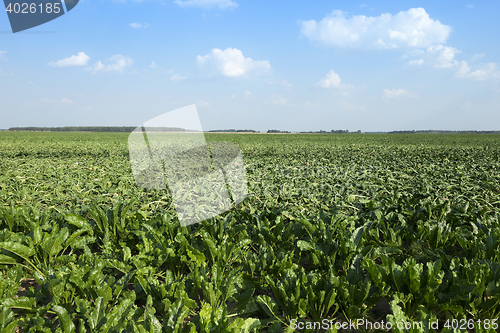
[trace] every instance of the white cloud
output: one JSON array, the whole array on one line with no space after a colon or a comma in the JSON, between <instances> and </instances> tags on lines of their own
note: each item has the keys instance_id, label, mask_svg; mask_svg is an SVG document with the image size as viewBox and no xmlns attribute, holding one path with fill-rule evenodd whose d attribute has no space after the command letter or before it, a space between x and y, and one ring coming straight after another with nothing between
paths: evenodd
<instances>
[{"instance_id":1,"label":"white cloud","mask_svg":"<svg viewBox=\"0 0 500 333\"><path fill-rule=\"evenodd\" d=\"M349 16L344 12L336 10L330 15L317 22L316 20L300 21L301 35L306 37L312 42L338 48L371 50L400 49L404 51L402 59L409 58L407 64L413 66L419 66L425 63L440 69L454 69L456 78L466 78L478 81L483 80L500 78L500 72L496 63L488 63L478 69L472 70L468 62L456 60L457 54L462 52L451 46L444 45L451 32L451 27L443 24L438 20L431 18L424 8L412 8L393 15L388 13L370 17L362 15ZM325 78L319 81L316 85L324 88L346 86L341 84L340 77L334 71L330 71ZM406 94L410 94L402 89L384 89L383 96L390 98ZM480 53L473 56L469 61L476 61L485 55ZM475 8L472 4L467 8Z\"/></svg>"},{"instance_id":2,"label":"white cloud","mask_svg":"<svg viewBox=\"0 0 500 333\"><path fill-rule=\"evenodd\" d=\"M202 65L207 63L214 65L223 75L231 77L246 76L252 74L262 74L269 71L271 67L268 61L253 60L249 58L244 57L241 50L230 47L223 51L219 49L215 48L208 54L204 56L197 55L198 64Z\"/></svg>"},{"instance_id":3,"label":"white cloud","mask_svg":"<svg viewBox=\"0 0 500 333\"><path fill-rule=\"evenodd\" d=\"M251 91L245 91L244 93L246 97L248 97L252 96L252 95Z\"/></svg>"},{"instance_id":4,"label":"white cloud","mask_svg":"<svg viewBox=\"0 0 500 333\"><path fill-rule=\"evenodd\" d=\"M55 62L50 62L48 65L56 67L80 66L85 66L90 58L90 57L83 52L79 52L78 54Z\"/></svg>"},{"instance_id":5,"label":"white cloud","mask_svg":"<svg viewBox=\"0 0 500 333\"><path fill-rule=\"evenodd\" d=\"M100 61L99 61L90 67L86 68L86 70L91 71L95 74L102 72L106 72L115 71L121 73L125 67L131 66L133 64L133 60L120 54L114 55L110 58L111 64L105 65Z\"/></svg>"},{"instance_id":6,"label":"white cloud","mask_svg":"<svg viewBox=\"0 0 500 333\"><path fill-rule=\"evenodd\" d=\"M424 62L424 60L422 59L418 59L420 60L412 60L408 62L408 65L414 65L418 66L423 64Z\"/></svg>"},{"instance_id":7,"label":"white cloud","mask_svg":"<svg viewBox=\"0 0 500 333\"><path fill-rule=\"evenodd\" d=\"M220 9L233 9L239 6L236 2L229 0L176 0L173 2L181 7L193 7L205 9L211 9L217 7Z\"/></svg>"},{"instance_id":8,"label":"white cloud","mask_svg":"<svg viewBox=\"0 0 500 333\"><path fill-rule=\"evenodd\" d=\"M290 88L292 87L292 84L288 83L287 80L283 80L282 83L285 87Z\"/></svg>"},{"instance_id":9,"label":"white cloud","mask_svg":"<svg viewBox=\"0 0 500 333\"><path fill-rule=\"evenodd\" d=\"M383 90L383 97L392 98L403 95L409 94L409 92L403 89L394 89L390 90L386 88L386 89Z\"/></svg>"},{"instance_id":10,"label":"white cloud","mask_svg":"<svg viewBox=\"0 0 500 333\"><path fill-rule=\"evenodd\" d=\"M35 86L35 84L30 80L26 81L28 82L28 84Z\"/></svg>"},{"instance_id":11,"label":"white cloud","mask_svg":"<svg viewBox=\"0 0 500 333\"><path fill-rule=\"evenodd\" d=\"M180 76L179 74L176 74L172 76L171 75L170 80L174 81L178 81L186 79L187 77Z\"/></svg>"},{"instance_id":12,"label":"white cloud","mask_svg":"<svg viewBox=\"0 0 500 333\"><path fill-rule=\"evenodd\" d=\"M473 9L474 7L474 5L472 4L470 4L466 6L468 9Z\"/></svg>"},{"instance_id":13,"label":"white cloud","mask_svg":"<svg viewBox=\"0 0 500 333\"><path fill-rule=\"evenodd\" d=\"M235 96L234 94L230 97L234 99L235 97L236 99L236 94Z\"/></svg>"},{"instance_id":14,"label":"white cloud","mask_svg":"<svg viewBox=\"0 0 500 333\"><path fill-rule=\"evenodd\" d=\"M211 104L205 101L199 101L197 104L202 107L205 107L210 105Z\"/></svg>"},{"instance_id":15,"label":"white cloud","mask_svg":"<svg viewBox=\"0 0 500 333\"><path fill-rule=\"evenodd\" d=\"M129 26L136 29L141 28L147 28L151 25L147 23L141 24L143 23L130 23Z\"/></svg>"},{"instance_id":16,"label":"white cloud","mask_svg":"<svg viewBox=\"0 0 500 333\"><path fill-rule=\"evenodd\" d=\"M441 45L434 45L427 49L428 53L435 55L435 60L434 67L439 68L450 68L454 67L458 65L458 61L454 60L455 54L458 53L462 53L458 49Z\"/></svg>"},{"instance_id":17,"label":"white cloud","mask_svg":"<svg viewBox=\"0 0 500 333\"><path fill-rule=\"evenodd\" d=\"M456 70L455 75L458 78L468 78L476 81L480 81L489 79L494 78L500 78L500 71L498 71L495 63L489 63L485 64L482 68L472 71L469 65L466 61L461 61Z\"/></svg>"},{"instance_id":18,"label":"white cloud","mask_svg":"<svg viewBox=\"0 0 500 333\"><path fill-rule=\"evenodd\" d=\"M0 57L3 57L1 56L7 52L5 51L0 51Z\"/></svg>"},{"instance_id":19,"label":"white cloud","mask_svg":"<svg viewBox=\"0 0 500 333\"><path fill-rule=\"evenodd\" d=\"M456 55L462 52L456 48L444 45L451 32L451 27L431 18L424 8L412 8L393 15L386 13L379 16L368 17L363 15L348 16L340 10L336 10L318 22L315 20L299 21L301 35L306 37L312 42L338 48L374 50L395 49L405 50L402 59L411 57L407 64L413 66L419 66L425 63L440 69L454 69L456 78L466 78L478 81L483 80L500 78L500 73L495 63L489 63L476 70L472 70L467 62L457 60ZM334 71L330 71L325 78L319 81L316 85L324 88L346 86L340 83L340 77ZM384 96L389 98L409 93L401 89L384 89ZM469 61L475 61L481 58L485 54L476 54ZM466 8L475 8L472 4Z\"/></svg>"},{"instance_id":20,"label":"white cloud","mask_svg":"<svg viewBox=\"0 0 500 333\"><path fill-rule=\"evenodd\" d=\"M153 61L152 60L150 67L151 68L156 68L157 67L155 62Z\"/></svg>"},{"instance_id":21,"label":"white cloud","mask_svg":"<svg viewBox=\"0 0 500 333\"><path fill-rule=\"evenodd\" d=\"M317 83L316 82L316 86L319 86L323 88L336 87L340 87L341 85L341 80L338 74L336 73L332 70L330 70L326 75L326 77L322 79Z\"/></svg>"},{"instance_id":22,"label":"white cloud","mask_svg":"<svg viewBox=\"0 0 500 333\"><path fill-rule=\"evenodd\" d=\"M402 11L395 15L387 13L376 17L370 17L359 15L347 18L344 12L336 10L330 15L317 22L313 20L299 22L301 26L301 34L314 42L329 46L343 48L368 49L422 48L426 48L436 44L445 43L451 31L451 27L442 24L437 20L431 19L424 8L412 8L407 11Z\"/></svg>"}]
</instances>

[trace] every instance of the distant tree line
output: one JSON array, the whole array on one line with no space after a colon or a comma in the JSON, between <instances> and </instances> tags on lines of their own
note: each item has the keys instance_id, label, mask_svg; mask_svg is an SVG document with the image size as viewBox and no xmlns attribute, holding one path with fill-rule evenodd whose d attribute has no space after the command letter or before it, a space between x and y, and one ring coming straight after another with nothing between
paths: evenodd
<instances>
[{"instance_id":1,"label":"distant tree line","mask_svg":"<svg viewBox=\"0 0 500 333\"><path fill-rule=\"evenodd\" d=\"M318 131L304 131L299 133L312 134L317 134L315 133L322 134L328 134L326 133L335 134L340 134L357 133L361 133L361 130L359 130L354 132L350 132L347 130L335 130L327 131L322 130Z\"/></svg>"},{"instance_id":2,"label":"distant tree line","mask_svg":"<svg viewBox=\"0 0 500 333\"><path fill-rule=\"evenodd\" d=\"M104 126L79 127L77 126L69 126L67 127L14 127L7 129L10 131L38 131L61 132L131 132L137 127L127 126L120 127ZM186 131L185 129L173 127L148 127L147 130L151 132L182 132Z\"/></svg>"},{"instance_id":3,"label":"distant tree line","mask_svg":"<svg viewBox=\"0 0 500 333\"><path fill-rule=\"evenodd\" d=\"M387 133L394 134L454 134L452 133L461 134L500 134L500 131L487 131L467 130L461 131L441 130L410 130L406 131L392 131Z\"/></svg>"},{"instance_id":4,"label":"distant tree line","mask_svg":"<svg viewBox=\"0 0 500 333\"><path fill-rule=\"evenodd\" d=\"M283 131L274 129L272 130L268 130L267 133L291 133L288 131Z\"/></svg>"},{"instance_id":5,"label":"distant tree line","mask_svg":"<svg viewBox=\"0 0 500 333\"><path fill-rule=\"evenodd\" d=\"M316 133L322 133L320 134L327 133L333 133L333 129L332 132L324 131L325 130L321 130L319 131L303 131L299 133L309 134ZM336 131L336 133L344 133L344 130L338 130L340 131ZM347 132L346 130L345 132Z\"/></svg>"},{"instance_id":6,"label":"distant tree line","mask_svg":"<svg viewBox=\"0 0 500 333\"><path fill-rule=\"evenodd\" d=\"M238 130L232 129L229 129L225 130L211 130L207 132L233 132L235 133L240 132L244 132L259 133L255 130L248 129Z\"/></svg>"},{"instance_id":7,"label":"distant tree line","mask_svg":"<svg viewBox=\"0 0 500 333\"><path fill-rule=\"evenodd\" d=\"M132 132L137 127L129 126L124 126L120 127L112 126L69 126L65 127L12 127L7 130L10 131L37 131L60 132ZM461 134L500 134L500 131L488 131L466 130L461 131L443 130L407 130L403 131L396 131L386 132L384 133L397 134L450 134L454 133ZM192 131L181 128L175 127L147 127L148 132L179 132ZM361 133L361 130L350 132L347 130L335 130L327 131L321 130L319 131L303 131L298 133L311 134L316 133L321 134L325 134L329 133L336 134ZM227 129L223 130L211 130L207 132L221 132L240 133L244 132L259 133L258 131L249 129L243 129L239 130L233 129ZM285 131L273 129L266 132L269 133L292 133L289 131ZM385 132L376 132L380 134Z\"/></svg>"},{"instance_id":8,"label":"distant tree line","mask_svg":"<svg viewBox=\"0 0 500 333\"><path fill-rule=\"evenodd\" d=\"M299 133L308 133L306 134L315 133L324 134L329 133L338 134L342 134L349 133L349 131L347 130L335 130L327 131L322 130L318 131L304 131Z\"/></svg>"},{"instance_id":9,"label":"distant tree line","mask_svg":"<svg viewBox=\"0 0 500 333\"><path fill-rule=\"evenodd\" d=\"M362 133L361 130L358 130L354 132L350 132L347 130L333 130L329 131L321 130L319 131L305 131L299 132L297 133L306 134L338 134L357 133ZM292 133L288 131L274 130L268 130L267 133Z\"/></svg>"}]
</instances>

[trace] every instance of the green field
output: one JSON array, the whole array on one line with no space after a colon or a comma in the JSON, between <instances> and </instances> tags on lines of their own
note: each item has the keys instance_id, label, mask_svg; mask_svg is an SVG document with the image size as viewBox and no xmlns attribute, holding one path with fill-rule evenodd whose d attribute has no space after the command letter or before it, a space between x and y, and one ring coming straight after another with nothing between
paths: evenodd
<instances>
[{"instance_id":1,"label":"green field","mask_svg":"<svg viewBox=\"0 0 500 333\"><path fill-rule=\"evenodd\" d=\"M126 133L80 133L0 132L0 332L326 332L321 330L295 330L295 323L329 322L334 333L341 323L364 319L360 332L387 332L381 327L378 331L367 324L390 323L394 332L497 332L500 307L500 134L206 134L207 141L237 142L243 152L250 194L240 205L218 217L181 228L168 190L147 190L136 187L129 160ZM437 321L439 329L398 329L398 322L423 323L424 328Z\"/></svg>"}]
</instances>

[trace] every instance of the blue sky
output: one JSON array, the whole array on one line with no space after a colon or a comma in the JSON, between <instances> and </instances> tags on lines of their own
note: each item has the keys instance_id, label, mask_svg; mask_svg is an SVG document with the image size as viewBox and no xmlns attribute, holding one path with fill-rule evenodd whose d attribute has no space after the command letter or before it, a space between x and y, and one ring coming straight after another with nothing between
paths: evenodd
<instances>
[{"instance_id":1,"label":"blue sky","mask_svg":"<svg viewBox=\"0 0 500 333\"><path fill-rule=\"evenodd\" d=\"M143 0L82 0L72 11L55 20L23 32L12 34L6 12L0 14L0 128L20 126L90 126L94 125L137 126L158 115L191 104L196 105L204 129L253 129L263 131L270 129L297 131L341 129L371 131L434 129L455 130L500 130L500 47L497 41L500 34L500 4L496 1L347 1Z\"/></svg>"}]
</instances>

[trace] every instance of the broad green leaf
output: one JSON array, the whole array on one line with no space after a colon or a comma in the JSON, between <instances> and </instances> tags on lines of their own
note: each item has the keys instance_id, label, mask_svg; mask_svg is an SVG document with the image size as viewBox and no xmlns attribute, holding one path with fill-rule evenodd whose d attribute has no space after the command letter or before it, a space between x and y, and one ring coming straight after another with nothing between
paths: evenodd
<instances>
[{"instance_id":1,"label":"broad green leaf","mask_svg":"<svg viewBox=\"0 0 500 333\"><path fill-rule=\"evenodd\" d=\"M56 305L55 304L52 308L53 311L57 314L59 321L64 333L74 333L76 329L66 309L60 306Z\"/></svg>"},{"instance_id":2,"label":"broad green leaf","mask_svg":"<svg viewBox=\"0 0 500 333\"><path fill-rule=\"evenodd\" d=\"M134 307L133 301L127 299L123 299L119 304L106 314L106 321L103 325L101 329L102 332L105 333L112 331L119 331L127 325L127 321L129 317L133 315L133 305Z\"/></svg>"},{"instance_id":3,"label":"broad green leaf","mask_svg":"<svg viewBox=\"0 0 500 333\"><path fill-rule=\"evenodd\" d=\"M98 297L96 301L95 299L95 304L94 309L91 313L89 318L89 322L91 327L91 329L96 330L101 324L101 320L106 317L105 316L105 305L103 297Z\"/></svg>"},{"instance_id":4,"label":"broad green leaf","mask_svg":"<svg viewBox=\"0 0 500 333\"><path fill-rule=\"evenodd\" d=\"M36 309L36 299L34 298L23 297L25 296L17 298L11 298L3 299L0 304L4 307L12 308L17 309L22 309L30 311L35 311Z\"/></svg>"},{"instance_id":5,"label":"broad green leaf","mask_svg":"<svg viewBox=\"0 0 500 333\"><path fill-rule=\"evenodd\" d=\"M258 304L260 304L263 310L267 313L269 317L273 318L277 318L278 312L278 306L275 301L270 298L269 296L265 295L258 295L257 300Z\"/></svg>"},{"instance_id":6,"label":"broad green leaf","mask_svg":"<svg viewBox=\"0 0 500 333\"><path fill-rule=\"evenodd\" d=\"M244 320L243 318L237 318L237 319L233 321L229 327L229 328L232 332L239 333L249 333L256 329L260 326L260 320L253 318L248 318Z\"/></svg>"},{"instance_id":7,"label":"broad green leaf","mask_svg":"<svg viewBox=\"0 0 500 333\"><path fill-rule=\"evenodd\" d=\"M17 263L16 259L10 256L2 254L0 254L0 264L13 264Z\"/></svg>"},{"instance_id":8,"label":"broad green leaf","mask_svg":"<svg viewBox=\"0 0 500 333\"><path fill-rule=\"evenodd\" d=\"M31 258L35 253L34 249L26 246L19 243L13 242L0 242L0 249L3 249L13 253L21 257L26 260L28 260L30 256Z\"/></svg>"},{"instance_id":9,"label":"broad green leaf","mask_svg":"<svg viewBox=\"0 0 500 333\"><path fill-rule=\"evenodd\" d=\"M192 247L187 247L186 250L188 255L191 259L192 261L196 262L197 266L200 266L204 264L206 259L204 254L198 250Z\"/></svg>"},{"instance_id":10,"label":"broad green leaf","mask_svg":"<svg viewBox=\"0 0 500 333\"><path fill-rule=\"evenodd\" d=\"M354 248L357 249L358 249L361 243L361 239L362 240L365 228L364 226L360 226L362 227L358 227L353 233L350 241L354 244Z\"/></svg>"},{"instance_id":11,"label":"broad green leaf","mask_svg":"<svg viewBox=\"0 0 500 333\"><path fill-rule=\"evenodd\" d=\"M92 228L86 219L81 216L75 214L69 213L65 214L64 213L65 218L68 223L73 225L80 229L88 230L92 235Z\"/></svg>"},{"instance_id":12,"label":"broad green leaf","mask_svg":"<svg viewBox=\"0 0 500 333\"><path fill-rule=\"evenodd\" d=\"M312 244L306 241L300 240L298 241L297 242L297 246L303 251L307 250L312 251L316 250L315 249L312 245Z\"/></svg>"}]
</instances>

